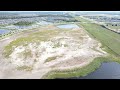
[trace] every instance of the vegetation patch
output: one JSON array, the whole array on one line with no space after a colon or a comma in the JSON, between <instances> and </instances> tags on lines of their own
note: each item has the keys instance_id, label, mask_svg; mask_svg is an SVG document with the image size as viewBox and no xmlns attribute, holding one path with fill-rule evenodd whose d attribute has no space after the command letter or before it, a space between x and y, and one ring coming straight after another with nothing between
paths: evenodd
<instances>
[{"instance_id":1,"label":"vegetation patch","mask_svg":"<svg viewBox=\"0 0 120 90\"><path fill-rule=\"evenodd\" d=\"M32 58L32 52L29 50L25 50L25 52L21 53L24 55L25 59L28 57Z\"/></svg>"},{"instance_id":2,"label":"vegetation patch","mask_svg":"<svg viewBox=\"0 0 120 90\"><path fill-rule=\"evenodd\" d=\"M9 42L11 43L6 46L5 47L3 55L6 57L10 57L9 56L12 52L14 49L13 45L14 46L17 47L21 45L25 46L29 44L30 43L35 43L36 42L37 43L38 42L51 40L49 39L55 36L59 33L60 33L60 31L54 30L42 30L42 31L35 33L33 33L26 37L21 37L11 42Z\"/></svg>"},{"instance_id":3,"label":"vegetation patch","mask_svg":"<svg viewBox=\"0 0 120 90\"><path fill-rule=\"evenodd\" d=\"M58 42L54 44L53 48L56 48L61 46L62 45Z\"/></svg>"},{"instance_id":4,"label":"vegetation patch","mask_svg":"<svg viewBox=\"0 0 120 90\"><path fill-rule=\"evenodd\" d=\"M64 55L62 55L58 56L48 57L45 62L45 63L48 62L55 60L58 58L60 58Z\"/></svg>"},{"instance_id":5,"label":"vegetation patch","mask_svg":"<svg viewBox=\"0 0 120 90\"><path fill-rule=\"evenodd\" d=\"M19 66L18 65L17 70L20 70L31 71L33 70L33 67L31 66Z\"/></svg>"},{"instance_id":6,"label":"vegetation patch","mask_svg":"<svg viewBox=\"0 0 120 90\"><path fill-rule=\"evenodd\" d=\"M112 29L120 29L120 23L106 23L106 25L105 26Z\"/></svg>"},{"instance_id":7,"label":"vegetation patch","mask_svg":"<svg viewBox=\"0 0 120 90\"><path fill-rule=\"evenodd\" d=\"M120 43L120 35L111 31L104 28L97 24L93 23L82 23L83 22L79 23L83 26L86 31L98 40L103 44L105 45L117 54L120 55L120 47L119 49ZM87 20L85 21L87 22Z\"/></svg>"},{"instance_id":8,"label":"vegetation patch","mask_svg":"<svg viewBox=\"0 0 120 90\"><path fill-rule=\"evenodd\" d=\"M101 63L106 62L113 62L114 61L120 63L120 58L114 59L116 58L110 57L98 57L94 59L90 64L85 66L81 68L77 68L65 70L56 70L49 72L41 78L48 79L63 78L79 77L81 77L85 76L94 71L100 67Z\"/></svg>"},{"instance_id":9,"label":"vegetation patch","mask_svg":"<svg viewBox=\"0 0 120 90\"><path fill-rule=\"evenodd\" d=\"M57 59L57 56L52 56L54 57L48 57L45 62L49 62L54 60Z\"/></svg>"},{"instance_id":10,"label":"vegetation patch","mask_svg":"<svg viewBox=\"0 0 120 90\"><path fill-rule=\"evenodd\" d=\"M77 25L82 25L87 31L90 36L100 41L102 44L101 48L108 53L109 53L109 55L104 57L98 57L93 60L90 64L85 66L81 68L76 68L69 70L55 70L47 73L47 74L42 77L46 79L47 79L50 78L48 79L61 78L65 78L76 77L80 77L88 75L89 73L94 71L100 67L101 63L106 62L116 62L120 63L120 49L119 47L120 43L119 39L120 41L120 35L117 34L104 28L97 24L93 23L91 23L91 22L84 19L77 18L81 21L81 23ZM82 23L85 22L87 23Z\"/></svg>"},{"instance_id":11,"label":"vegetation patch","mask_svg":"<svg viewBox=\"0 0 120 90\"><path fill-rule=\"evenodd\" d=\"M24 26L28 26L34 24L35 22L22 21L16 23L13 25Z\"/></svg>"}]
</instances>

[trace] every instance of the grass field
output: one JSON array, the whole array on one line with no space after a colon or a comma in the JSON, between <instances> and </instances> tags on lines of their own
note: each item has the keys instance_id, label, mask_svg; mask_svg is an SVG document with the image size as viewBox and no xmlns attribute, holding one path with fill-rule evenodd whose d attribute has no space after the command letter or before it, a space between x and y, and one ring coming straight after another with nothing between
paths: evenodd
<instances>
[{"instance_id":1,"label":"grass field","mask_svg":"<svg viewBox=\"0 0 120 90\"><path fill-rule=\"evenodd\" d=\"M109 55L105 57L98 57L93 60L90 64L86 66L81 68L77 68L70 70L66 70L62 71L58 70L50 72L44 76L42 77L45 78L52 78L50 79L59 78L65 78L76 77L85 76L91 72L92 72L97 69L98 69L102 62L114 62L112 61L120 63L120 35L111 31L108 30L99 25L94 23L89 23L91 22L81 18L76 18L78 19L80 19L78 20L82 22L77 24L81 27L82 26L88 33L91 37L96 39L100 41L102 43L102 47L101 48L107 52L109 53Z\"/></svg>"},{"instance_id":2,"label":"grass field","mask_svg":"<svg viewBox=\"0 0 120 90\"><path fill-rule=\"evenodd\" d=\"M25 21L21 21L16 23L13 25L24 26L28 26L34 24L36 22L29 22Z\"/></svg>"},{"instance_id":3,"label":"grass field","mask_svg":"<svg viewBox=\"0 0 120 90\"><path fill-rule=\"evenodd\" d=\"M97 24L93 23L87 23L87 20L86 23L82 23L82 22L79 24L77 25L82 25L86 31L90 34L95 38L101 42L102 44L106 46L118 55L120 56L120 35L109 30L108 30L105 28Z\"/></svg>"}]
</instances>

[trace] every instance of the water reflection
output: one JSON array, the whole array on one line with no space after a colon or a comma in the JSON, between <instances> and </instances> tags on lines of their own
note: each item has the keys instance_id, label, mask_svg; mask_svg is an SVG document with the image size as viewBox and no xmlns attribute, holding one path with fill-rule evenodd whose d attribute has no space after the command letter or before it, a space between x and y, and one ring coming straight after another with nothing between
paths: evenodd
<instances>
[{"instance_id":1,"label":"water reflection","mask_svg":"<svg viewBox=\"0 0 120 90\"><path fill-rule=\"evenodd\" d=\"M102 66L101 64L100 68L93 72L84 77L75 77L71 79L120 79L120 64L115 62L110 62L108 63L102 63Z\"/></svg>"}]
</instances>

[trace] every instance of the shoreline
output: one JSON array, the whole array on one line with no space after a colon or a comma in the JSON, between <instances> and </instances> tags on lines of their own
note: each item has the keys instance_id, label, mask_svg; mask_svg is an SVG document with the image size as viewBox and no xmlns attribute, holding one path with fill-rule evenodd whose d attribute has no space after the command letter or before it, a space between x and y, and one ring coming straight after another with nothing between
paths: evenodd
<instances>
[{"instance_id":1,"label":"shoreline","mask_svg":"<svg viewBox=\"0 0 120 90\"><path fill-rule=\"evenodd\" d=\"M68 71L52 71L48 73L48 74L43 76L43 78L47 79L62 78L77 77L85 76L99 68L102 63L105 62L116 62L120 63L120 56L116 54L117 53L113 51L107 46L102 42L100 41L102 45L101 48L102 50L108 53L108 55L104 57L98 57L94 59L91 63L81 68L75 68ZM86 31L89 35L90 36L94 37L94 35L90 35L92 34L86 30ZM83 30L86 29L85 27ZM98 39L97 39L98 41L100 40ZM96 40L96 37L95 38Z\"/></svg>"},{"instance_id":2,"label":"shoreline","mask_svg":"<svg viewBox=\"0 0 120 90\"><path fill-rule=\"evenodd\" d=\"M111 60L109 56L107 57L98 57L93 60L91 60L93 61L88 64L82 67L76 68L74 68L70 70L71 69L67 70L57 70L49 72L41 78L44 79L52 79L60 78L64 78L68 79L66 78L77 77L82 77L86 76L91 73L98 69L102 63L107 62L116 62L120 64L120 61L117 59L110 57L112 58Z\"/></svg>"}]
</instances>

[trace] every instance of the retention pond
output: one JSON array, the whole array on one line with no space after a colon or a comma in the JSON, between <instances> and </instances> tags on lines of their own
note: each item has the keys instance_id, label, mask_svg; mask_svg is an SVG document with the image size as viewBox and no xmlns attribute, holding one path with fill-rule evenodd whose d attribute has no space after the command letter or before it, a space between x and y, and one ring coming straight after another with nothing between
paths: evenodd
<instances>
[{"instance_id":1,"label":"retention pond","mask_svg":"<svg viewBox=\"0 0 120 90\"><path fill-rule=\"evenodd\" d=\"M71 79L120 79L120 64L116 62L109 62L107 63L101 63L103 64L99 67L101 68L99 68L95 71L91 73L86 76L82 77L74 77Z\"/></svg>"}]
</instances>

